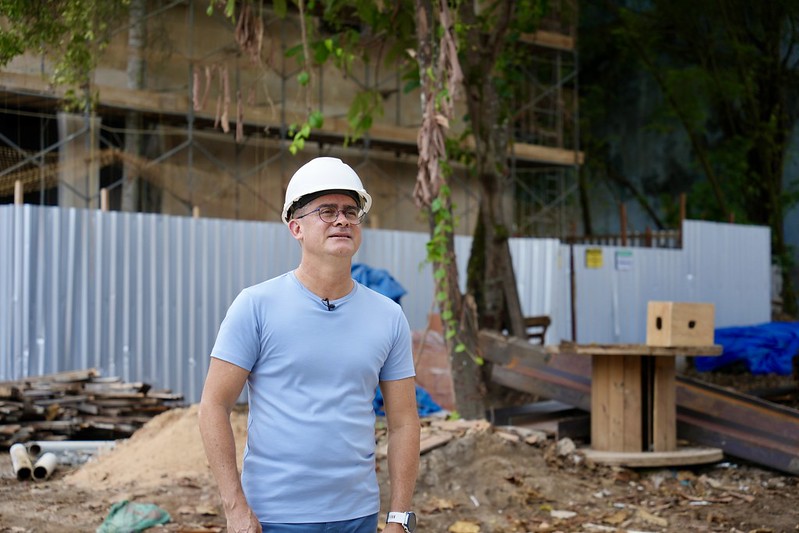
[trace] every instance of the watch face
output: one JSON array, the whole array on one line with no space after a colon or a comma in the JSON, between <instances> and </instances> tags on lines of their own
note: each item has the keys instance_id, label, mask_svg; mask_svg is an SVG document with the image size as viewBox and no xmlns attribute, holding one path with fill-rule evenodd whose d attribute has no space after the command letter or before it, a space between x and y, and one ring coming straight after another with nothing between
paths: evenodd
<instances>
[{"instance_id":1,"label":"watch face","mask_svg":"<svg viewBox=\"0 0 799 533\"><path fill-rule=\"evenodd\" d=\"M411 512L407 512L407 526L408 530L412 532L415 530L416 526L416 517L415 513Z\"/></svg>"}]
</instances>

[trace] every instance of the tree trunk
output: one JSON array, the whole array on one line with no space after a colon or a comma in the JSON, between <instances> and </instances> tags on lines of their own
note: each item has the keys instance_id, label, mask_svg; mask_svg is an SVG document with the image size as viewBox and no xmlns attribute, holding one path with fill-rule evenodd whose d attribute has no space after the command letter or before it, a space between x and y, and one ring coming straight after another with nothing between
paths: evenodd
<instances>
[{"instance_id":1,"label":"tree trunk","mask_svg":"<svg viewBox=\"0 0 799 533\"><path fill-rule=\"evenodd\" d=\"M454 248L454 236L451 229L442 231L437 225L442 222L441 216L451 221L453 216L450 194L440 192L447 184L447 178L440 170L440 160L446 156L443 140L444 132L440 123L436 119L436 110L433 104L454 73L446 70L458 58L450 57L448 62L433 60L447 43L437 41L436 21L439 16L448 21L447 12L435 10L430 0L416 0L417 58L422 83L421 102L423 118L419 136L419 172L414 196L418 204L426 208L430 222L431 246L441 248L432 254L434 273L443 272L443 276L435 276L436 294L445 294L444 301L438 301L450 356L450 369L453 381L455 408L461 417L469 419L485 417L484 392L481 369L477 356L477 316L474 300L461 294ZM441 201L442 209L438 214L432 208L433 198ZM452 226L444 220L443 226Z\"/></svg>"},{"instance_id":2,"label":"tree trunk","mask_svg":"<svg viewBox=\"0 0 799 533\"><path fill-rule=\"evenodd\" d=\"M513 2L507 2L497 9L498 17L490 36L483 33L480 25L475 24L474 3L464 2L461 8L462 19L471 29L468 38L468 47L462 55L464 59L464 81L468 112L475 141L475 168L481 191L480 202L480 220L483 239L483 269L481 278L478 282L482 287L482 306L479 310L479 324L481 328L500 330L507 328L513 336L525 336L525 331L508 241L510 235L509 216L505 216L502 201L509 182L509 172L507 158L510 134L502 109L502 100L495 85L496 78L490 74L497 69L496 61L508 22L513 15Z\"/></svg>"}]
</instances>

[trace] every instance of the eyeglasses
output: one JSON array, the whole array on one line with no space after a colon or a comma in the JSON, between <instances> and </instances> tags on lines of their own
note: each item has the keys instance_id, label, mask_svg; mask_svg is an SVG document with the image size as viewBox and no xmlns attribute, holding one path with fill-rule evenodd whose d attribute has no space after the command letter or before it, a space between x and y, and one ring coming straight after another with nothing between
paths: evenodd
<instances>
[{"instance_id":1,"label":"eyeglasses","mask_svg":"<svg viewBox=\"0 0 799 533\"><path fill-rule=\"evenodd\" d=\"M344 216L348 223L355 225L359 225L363 220L365 214L364 210L353 207L350 207L340 210L334 207L324 206L325 207L320 207L300 216L294 217L296 219L301 219L313 213L318 213L319 218L326 223L333 223L337 221L341 212Z\"/></svg>"}]
</instances>

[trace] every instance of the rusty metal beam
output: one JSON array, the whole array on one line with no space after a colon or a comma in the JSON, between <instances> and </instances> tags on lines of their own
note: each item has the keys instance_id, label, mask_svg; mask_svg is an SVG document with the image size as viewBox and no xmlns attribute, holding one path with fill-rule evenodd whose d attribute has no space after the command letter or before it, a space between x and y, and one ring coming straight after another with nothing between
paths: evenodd
<instances>
[{"instance_id":1,"label":"rusty metal beam","mask_svg":"<svg viewBox=\"0 0 799 533\"><path fill-rule=\"evenodd\" d=\"M683 376L677 376L676 389L678 436L699 444L721 448L726 454L794 475L799 475L799 411L752 396L705 383ZM523 339L507 337L495 332L483 330L480 334L479 345L483 358L492 363L492 379L500 384L549 399L557 400L590 412L590 357L566 353L553 354L540 346L532 345Z\"/></svg>"}]
</instances>

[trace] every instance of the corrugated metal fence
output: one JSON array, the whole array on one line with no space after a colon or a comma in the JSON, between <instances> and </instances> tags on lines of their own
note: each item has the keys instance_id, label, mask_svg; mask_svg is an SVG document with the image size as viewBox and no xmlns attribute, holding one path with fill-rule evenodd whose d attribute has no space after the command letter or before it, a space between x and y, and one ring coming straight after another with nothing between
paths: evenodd
<instances>
[{"instance_id":1,"label":"corrugated metal fence","mask_svg":"<svg viewBox=\"0 0 799 533\"><path fill-rule=\"evenodd\" d=\"M143 381L184 394L190 403L199 399L211 346L228 305L240 289L294 268L299 263L299 247L282 224L124 213L51 207L0 205L0 381L94 366L106 376L117 375L128 381ZM566 245L552 239L512 239L511 247L523 311L527 315L549 314L554 319L546 340L549 344L572 338L572 289L574 285L577 340L581 342L642 342L647 299L713 302L717 307L717 325L737 325L764 322L769 320L769 229L686 221L684 250L631 249ZM431 267L424 262L427 234L364 229L364 243L354 261L388 270L408 292L401 301L413 329L424 329L434 300ZM455 240L460 272L464 273L471 240L463 236Z\"/></svg>"},{"instance_id":2,"label":"corrugated metal fence","mask_svg":"<svg viewBox=\"0 0 799 533\"><path fill-rule=\"evenodd\" d=\"M771 321L771 299L770 228L707 222L686 221L683 226L683 249L669 249L573 246L576 287L575 301L576 315L576 341L583 343L645 343L647 302L653 300L714 303L715 309L715 326L722 327L758 324ZM570 330L564 329L566 317L558 321L561 338L571 338Z\"/></svg>"}]
</instances>

